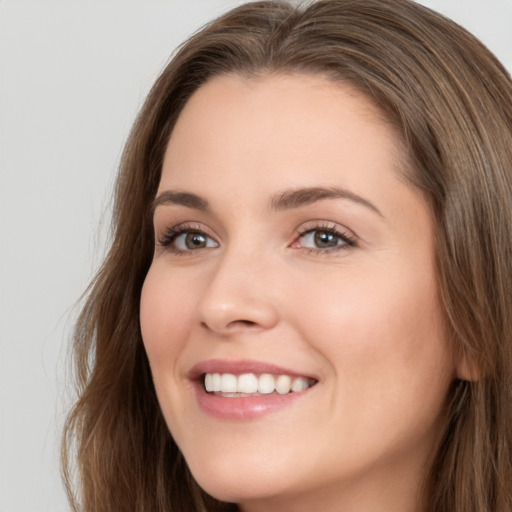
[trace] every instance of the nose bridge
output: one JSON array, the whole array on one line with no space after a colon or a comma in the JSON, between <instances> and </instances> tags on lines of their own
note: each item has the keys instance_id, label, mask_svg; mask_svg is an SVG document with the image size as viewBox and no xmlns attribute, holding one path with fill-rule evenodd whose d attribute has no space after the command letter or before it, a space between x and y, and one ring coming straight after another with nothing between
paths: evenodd
<instances>
[{"instance_id":1,"label":"nose bridge","mask_svg":"<svg viewBox=\"0 0 512 512\"><path fill-rule=\"evenodd\" d=\"M200 320L203 325L214 331L225 334L243 328L258 328L267 329L272 327L277 321L277 312L271 284L272 266L270 259L252 245L237 244L228 248L220 255L209 281L205 288L199 307Z\"/></svg>"}]
</instances>

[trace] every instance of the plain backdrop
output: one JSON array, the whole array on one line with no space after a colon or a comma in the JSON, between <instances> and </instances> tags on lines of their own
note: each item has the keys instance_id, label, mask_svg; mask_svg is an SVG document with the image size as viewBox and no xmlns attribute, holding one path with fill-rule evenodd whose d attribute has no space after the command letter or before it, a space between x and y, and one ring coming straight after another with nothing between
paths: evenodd
<instances>
[{"instance_id":1,"label":"plain backdrop","mask_svg":"<svg viewBox=\"0 0 512 512\"><path fill-rule=\"evenodd\" d=\"M108 229L110 197L115 172L125 138L144 96L177 45L210 19L241 1L225 0L0 0L0 487L0 512L55 512L68 510L59 475L59 434L67 405L66 360L70 331L76 311L74 305L101 261ZM422 3L441 11L471 30L491 48L510 70L512 66L512 0L426 0Z\"/></svg>"}]
</instances>

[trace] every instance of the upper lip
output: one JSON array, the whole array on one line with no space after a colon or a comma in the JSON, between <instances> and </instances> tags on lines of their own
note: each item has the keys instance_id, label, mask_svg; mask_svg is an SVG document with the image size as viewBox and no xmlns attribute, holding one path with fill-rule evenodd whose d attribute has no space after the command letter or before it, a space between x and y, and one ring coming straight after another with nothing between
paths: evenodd
<instances>
[{"instance_id":1,"label":"upper lip","mask_svg":"<svg viewBox=\"0 0 512 512\"><path fill-rule=\"evenodd\" d=\"M259 374L288 375L292 377L304 377L319 380L311 375L286 368L273 364L265 362L252 360L233 360L211 359L197 363L193 366L188 373L188 377L192 380L199 379L203 375L207 373L228 373L237 375L247 373Z\"/></svg>"}]
</instances>

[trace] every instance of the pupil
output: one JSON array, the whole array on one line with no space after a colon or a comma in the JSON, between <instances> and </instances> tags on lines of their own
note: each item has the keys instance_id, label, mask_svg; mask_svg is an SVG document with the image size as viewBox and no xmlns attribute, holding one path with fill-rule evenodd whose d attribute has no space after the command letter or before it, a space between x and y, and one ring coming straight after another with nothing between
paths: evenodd
<instances>
[{"instance_id":1,"label":"pupil","mask_svg":"<svg viewBox=\"0 0 512 512\"><path fill-rule=\"evenodd\" d=\"M191 233L186 236L186 244L187 248L191 249L195 249L204 247L206 245L206 241L204 236L198 233Z\"/></svg>"},{"instance_id":2,"label":"pupil","mask_svg":"<svg viewBox=\"0 0 512 512\"><path fill-rule=\"evenodd\" d=\"M333 247L337 245L337 236L327 232L322 232L320 231L315 234L315 243L318 247L322 248L329 247Z\"/></svg>"}]
</instances>

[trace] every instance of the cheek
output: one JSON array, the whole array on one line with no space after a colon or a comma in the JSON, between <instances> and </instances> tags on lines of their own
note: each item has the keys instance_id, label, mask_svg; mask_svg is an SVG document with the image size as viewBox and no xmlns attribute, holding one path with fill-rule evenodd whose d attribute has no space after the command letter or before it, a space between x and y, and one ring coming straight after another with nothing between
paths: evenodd
<instances>
[{"instance_id":1,"label":"cheek","mask_svg":"<svg viewBox=\"0 0 512 512\"><path fill-rule=\"evenodd\" d=\"M331 276L329 282L322 283L322 279L317 279L315 284L316 294L307 302L309 307L303 309L302 326L311 342L328 363L343 387L353 397L375 399L383 392L399 396L406 400L413 400L414 393L424 393L430 382L437 379L441 383L435 401L444 393L444 389L452 374L452 359L444 331L441 310L432 273L419 274L411 269L388 266L384 272L367 268L365 273L343 273L343 279L336 280ZM305 301L297 297L297 303Z\"/></svg>"},{"instance_id":2,"label":"cheek","mask_svg":"<svg viewBox=\"0 0 512 512\"><path fill-rule=\"evenodd\" d=\"M153 373L157 372L160 365L171 363L182 349L192 322L194 308L192 302L186 294L187 287L179 287L166 273L161 271L157 265L152 265L147 275L141 292L140 321L143 340ZM175 292L179 288L179 293Z\"/></svg>"},{"instance_id":3,"label":"cheek","mask_svg":"<svg viewBox=\"0 0 512 512\"><path fill-rule=\"evenodd\" d=\"M339 435L354 442L350 452L356 460L371 460L374 455L392 446L408 452L432 440L438 430L444 403L454 372L442 325L435 289L428 280L410 275L401 282L391 272L383 277L374 274L350 278L346 273L342 282L331 282L330 293L322 293L308 302L313 306L304 309L303 328L315 349L326 363L333 391L330 412L336 419Z\"/></svg>"}]
</instances>

